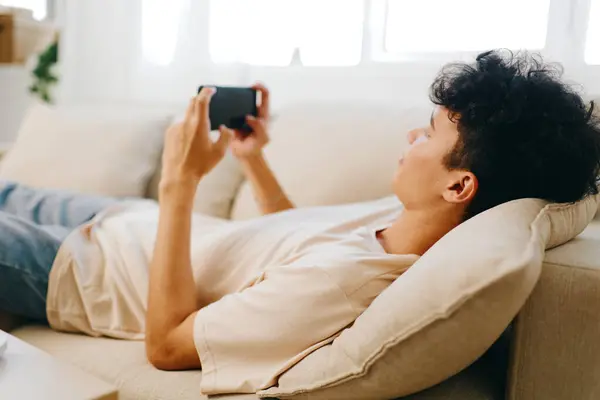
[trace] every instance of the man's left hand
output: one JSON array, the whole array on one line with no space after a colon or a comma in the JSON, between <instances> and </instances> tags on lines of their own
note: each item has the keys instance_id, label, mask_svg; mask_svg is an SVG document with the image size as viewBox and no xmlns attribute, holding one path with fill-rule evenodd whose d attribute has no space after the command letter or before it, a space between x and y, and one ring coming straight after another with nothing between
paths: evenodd
<instances>
[{"instance_id":1,"label":"man's left hand","mask_svg":"<svg viewBox=\"0 0 600 400\"><path fill-rule=\"evenodd\" d=\"M197 184L203 176L212 170L225 155L230 139L228 132L222 132L218 141L214 142L209 137L210 128L209 111L210 99L215 92L214 88L205 87L198 95L191 99L184 121L170 127L166 133L163 154L162 183L179 183L184 182Z\"/></svg>"}]
</instances>

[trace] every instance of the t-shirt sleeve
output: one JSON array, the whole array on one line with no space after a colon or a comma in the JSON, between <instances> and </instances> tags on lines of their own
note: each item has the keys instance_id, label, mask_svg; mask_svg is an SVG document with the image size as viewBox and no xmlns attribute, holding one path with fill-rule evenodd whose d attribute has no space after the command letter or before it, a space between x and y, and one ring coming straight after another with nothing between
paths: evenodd
<instances>
[{"instance_id":1,"label":"t-shirt sleeve","mask_svg":"<svg viewBox=\"0 0 600 400\"><path fill-rule=\"evenodd\" d=\"M358 315L345 294L323 269L317 267L290 265L266 271L261 282L238 293L228 295L198 312L194 323L194 337L203 372L201 389L204 394L231 393L251 393L275 384L278 376L312 351L334 339L341 330L353 322Z\"/></svg>"}]
</instances>

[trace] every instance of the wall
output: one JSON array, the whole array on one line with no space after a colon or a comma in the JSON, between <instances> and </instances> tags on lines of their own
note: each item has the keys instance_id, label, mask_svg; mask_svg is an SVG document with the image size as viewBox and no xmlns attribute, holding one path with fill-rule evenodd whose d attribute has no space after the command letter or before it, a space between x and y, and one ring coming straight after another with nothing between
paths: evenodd
<instances>
[{"instance_id":1,"label":"wall","mask_svg":"<svg viewBox=\"0 0 600 400\"><path fill-rule=\"evenodd\" d=\"M0 147L7 142L12 142L17 132L23 117L32 100L28 93L28 87L31 81L29 73L25 67L14 65L0 65Z\"/></svg>"},{"instance_id":2,"label":"wall","mask_svg":"<svg viewBox=\"0 0 600 400\"><path fill-rule=\"evenodd\" d=\"M13 142L23 119L28 109L37 99L30 95L28 89L33 80L31 75L31 71L34 67L36 62L36 55L33 55L25 65L0 64L0 148ZM48 15L52 23L44 26L49 27L61 27L63 15L60 13L64 8L64 2L69 0L48 0ZM34 53L44 50L53 40L53 29L43 31L45 32L33 49Z\"/></svg>"}]
</instances>

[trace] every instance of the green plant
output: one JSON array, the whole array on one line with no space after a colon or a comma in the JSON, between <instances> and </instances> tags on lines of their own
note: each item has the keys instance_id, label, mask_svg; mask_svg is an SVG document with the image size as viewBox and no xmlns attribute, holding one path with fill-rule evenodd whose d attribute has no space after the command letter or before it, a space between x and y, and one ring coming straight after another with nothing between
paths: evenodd
<instances>
[{"instance_id":1,"label":"green plant","mask_svg":"<svg viewBox=\"0 0 600 400\"><path fill-rule=\"evenodd\" d=\"M32 72L34 81L29 88L30 93L39 96L45 103L52 103L51 90L52 86L58 82L58 76L54 74L52 68L58 62L58 40L49 45L42 53L39 53L37 63Z\"/></svg>"}]
</instances>

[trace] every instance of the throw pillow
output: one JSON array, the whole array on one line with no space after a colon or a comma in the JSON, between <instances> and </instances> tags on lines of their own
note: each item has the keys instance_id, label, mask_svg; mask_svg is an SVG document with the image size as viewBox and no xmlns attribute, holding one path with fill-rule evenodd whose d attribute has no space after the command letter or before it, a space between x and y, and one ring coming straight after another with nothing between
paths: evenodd
<instances>
[{"instance_id":1,"label":"throw pillow","mask_svg":"<svg viewBox=\"0 0 600 400\"><path fill-rule=\"evenodd\" d=\"M142 197L159 161L165 129L169 120L168 115L152 113L140 113L77 107L53 108L39 104L30 109L19 131L14 144L0 165L0 179L12 180L35 187L69 190L90 194L120 197Z\"/></svg>"},{"instance_id":2,"label":"throw pillow","mask_svg":"<svg viewBox=\"0 0 600 400\"><path fill-rule=\"evenodd\" d=\"M477 359L495 342L519 311L532 291L540 275L545 249L561 245L582 232L597 211L599 196L591 196L574 204L550 204L538 199L521 199L502 204L467 221L448 233L387 289L379 295L365 312L331 344L314 352L281 376L277 386L260 392L261 397L316 399L388 399L411 394L432 386L459 372Z\"/></svg>"}]
</instances>

